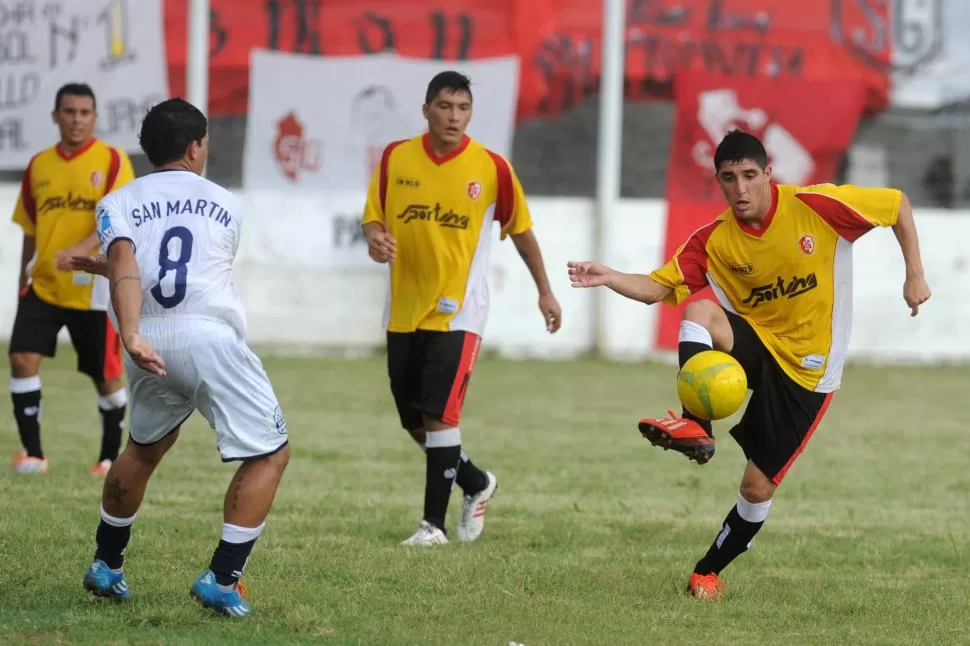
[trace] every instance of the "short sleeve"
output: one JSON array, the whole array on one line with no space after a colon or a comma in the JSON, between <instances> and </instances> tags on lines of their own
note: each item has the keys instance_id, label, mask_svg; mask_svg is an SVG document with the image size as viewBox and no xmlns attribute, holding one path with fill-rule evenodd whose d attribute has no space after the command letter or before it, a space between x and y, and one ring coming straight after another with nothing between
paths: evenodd
<instances>
[{"instance_id":1,"label":"short sleeve","mask_svg":"<svg viewBox=\"0 0 970 646\"><path fill-rule=\"evenodd\" d=\"M370 183L361 222L362 225L374 222L385 223L385 208L387 196L389 179L391 156L394 149L407 140L394 141L386 147L382 154L381 160L374 172Z\"/></svg>"},{"instance_id":2,"label":"short sleeve","mask_svg":"<svg viewBox=\"0 0 970 646\"><path fill-rule=\"evenodd\" d=\"M650 278L659 284L672 290L664 300L668 304L677 305L708 285L708 262L707 243L715 229L721 224L722 220L715 221L695 231L682 246L678 248L671 260L662 267L649 274Z\"/></svg>"},{"instance_id":3,"label":"short sleeve","mask_svg":"<svg viewBox=\"0 0 970 646\"><path fill-rule=\"evenodd\" d=\"M795 197L804 203L824 220L845 240L853 242L869 231L877 227L888 227L896 224L902 199L902 193L899 189L883 188L867 188L851 185L821 184L802 188L795 193Z\"/></svg>"},{"instance_id":4,"label":"short sleeve","mask_svg":"<svg viewBox=\"0 0 970 646\"><path fill-rule=\"evenodd\" d=\"M103 199L98 203L96 214L96 230L100 249L106 256L113 243L122 240L129 240L134 248L134 243L129 224L122 210L117 207L117 200Z\"/></svg>"},{"instance_id":5,"label":"short sleeve","mask_svg":"<svg viewBox=\"0 0 970 646\"><path fill-rule=\"evenodd\" d=\"M500 236L502 240L509 235L518 235L531 229L533 225L531 214L524 191L514 169L508 160L500 154L488 151L495 165L497 183L496 202L494 219L500 223Z\"/></svg>"}]
</instances>

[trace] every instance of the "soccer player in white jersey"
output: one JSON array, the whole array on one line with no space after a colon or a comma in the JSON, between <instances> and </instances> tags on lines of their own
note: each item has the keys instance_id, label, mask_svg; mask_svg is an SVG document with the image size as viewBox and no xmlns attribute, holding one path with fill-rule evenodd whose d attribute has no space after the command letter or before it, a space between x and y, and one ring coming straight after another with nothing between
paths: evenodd
<instances>
[{"instance_id":1,"label":"soccer player in white jersey","mask_svg":"<svg viewBox=\"0 0 970 646\"><path fill-rule=\"evenodd\" d=\"M243 204L227 190L201 177L208 151L207 120L197 108L179 98L157 104L145 115L139 143L156 171L103 198L97 207L97 231L103 256L73 258L74 266L109 276L112 312L126 351L125 364L131 391L130 441L108 472L104 485L94 560L84 578L84 588L97 596L124 599L130 595L122 568L132 526L151 474L177 438L181 424L197 409L215 430L222 461L242 463L227 489L222 536L209 567L191 587L191 595L204 606L233 617L242 617L251 610L243 598L246 592L239 580L257 538L261 534L289 456L287 429L271 384L257 356L247 347L245 313L233 285L232 265L240 240Z\"/></svg>"}]
</instances>

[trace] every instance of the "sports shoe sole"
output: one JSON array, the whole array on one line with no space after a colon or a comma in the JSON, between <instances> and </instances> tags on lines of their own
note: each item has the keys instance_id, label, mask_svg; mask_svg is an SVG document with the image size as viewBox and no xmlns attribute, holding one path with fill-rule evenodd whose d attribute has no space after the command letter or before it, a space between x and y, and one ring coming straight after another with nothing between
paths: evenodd
<instances>
[{"instance_id":1,"label":"sports shoe sole","mask_svg":"<svg viewBox=\"0 0 970 646\"><path fill-rule=\"evenodd\" d=\"M652 424L641 421L638 426L641 435L655 446L661 447L665 450L673 450L684 455L690 460L702 465L711 460L715 453L715 444L713 438L693 438L689 440L675 439L665 430Z\"/></svg>"}]
</instances>

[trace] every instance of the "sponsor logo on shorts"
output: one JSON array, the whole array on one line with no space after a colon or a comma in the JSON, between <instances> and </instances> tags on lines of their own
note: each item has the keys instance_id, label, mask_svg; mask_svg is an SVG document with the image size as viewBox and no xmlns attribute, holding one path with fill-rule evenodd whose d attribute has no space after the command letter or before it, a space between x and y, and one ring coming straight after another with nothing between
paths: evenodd
<instances>
[{"instance_id":1,"label":"sponsor logo on shorts","mask_svg":"<svg viewBox=\"0 0 970 646\"><path fill-rule=\"evenodd\" d=\"M790 299L810 291L818 286L816 275L813 272L804 277L795 276L786 282L781 276L776 277L778 281L753 288L748 297L744 299L743 303L755 307L762 303L786 298Z\"/></svg>"},{"instance_id":2,"label":"sponsor logo on shorts","mask_svg":"<svg viewBox=\"0 0 970 646\"><path fill-rule=\"evenodd\" d=\"M278 405L274 411L274 421L276 426L277 432L281 435L287 435L287 426L282 413L281 409Z\"/></svg>"}]
</instances>

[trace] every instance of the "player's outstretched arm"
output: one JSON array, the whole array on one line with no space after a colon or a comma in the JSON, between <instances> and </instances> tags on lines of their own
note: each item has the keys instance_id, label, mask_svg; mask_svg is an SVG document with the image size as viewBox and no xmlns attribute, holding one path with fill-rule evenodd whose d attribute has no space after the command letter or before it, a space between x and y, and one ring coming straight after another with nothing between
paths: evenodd
<instances>
[{"instance_id":1,"label":"player's outstretched arm","mask_svg":"<svg viewBox=\"0 0 970 646\"><path fill-rule=\"evenodd\" d=\"M911 205L904 193L899 208L898 220L892 227L893 231L901 249L904 260L906 271L903 292L905 302L911 309L911 316L916 316L920 305L926 302L931 297L931 291L925 279L916 227Z\"/></svg>"},{"instance_id":2,"label":"player's outstretched arm","mask_svg":"<svg viewBox=\"0 0 970 646\"><path fill-rule=\"evenodd\" d=\"M142 288L140 274L135 257L133 246L129 240L119 240L108 248L107 258L109 284L112 304L118 320L119 334L125 347L134 362L143 369L161 376L165 375L164 362L151 345L142 339L138 334L140 313L142 302Z\"/></svg>"},{"instance_id":3,"label":"player's outstretched arm","mask_svg":"<svg viewBox=\"0 0 970 646\"><path fill-rule=\"evenodd\" d=\"M517 250L530 272L539 292L539 307L544 319L548 333L554 333L561 328L561 308L551 289L538 241L531 228L519 234L512 234L512 240Z\"/></svg>"},{"instance_id":4,"label":"player's outstretched arm","mask_svg":"<svg viewBox=\"0 0 970 646\"><path fill-rule=\"evenodd\" d=\"M649 304L653 304L661 301L671 293L671 288L661 285L646 275L619 272L603 264L590 261L569 261L567 264L571 285L578 288L605 286L617 293L627 298Z\"/></svg>"}]
</instances>

